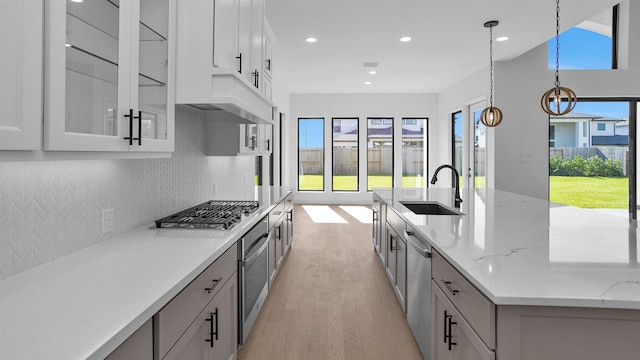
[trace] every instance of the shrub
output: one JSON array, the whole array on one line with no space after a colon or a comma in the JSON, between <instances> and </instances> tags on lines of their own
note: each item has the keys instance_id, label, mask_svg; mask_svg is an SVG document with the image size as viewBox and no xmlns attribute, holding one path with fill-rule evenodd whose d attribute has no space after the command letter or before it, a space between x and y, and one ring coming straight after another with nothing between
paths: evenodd
<instances>
[{"instance_id":1,"label":"shrub","mask_svg":"<svg viewBox=\"0 0 640 360\"><path fill-rule=\"evenodd\" d=\"M597 156L592 156L586 160L584 158L576 156L572 159L565 159L558 157L551 157L549 160L549 172L551 176L580 176L595 177L599 176L604 177L622 177L624 174L621 161L609 159L604 160Z\"/></svg>"}]
</instances>

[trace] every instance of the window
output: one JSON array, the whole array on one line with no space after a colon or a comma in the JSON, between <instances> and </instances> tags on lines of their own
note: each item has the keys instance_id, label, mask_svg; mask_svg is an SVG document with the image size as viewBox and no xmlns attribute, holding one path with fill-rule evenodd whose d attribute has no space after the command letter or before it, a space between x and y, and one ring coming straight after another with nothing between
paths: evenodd
<instances>
[{"instance_id":1,"label":"window","mask_svg":"<svg viewBox=\"0 0 640 360\"><path fill-rule=\"evenodd\" d=\"M332 187L333 191L358 191L359 187L358 169L359 129L358 122L358 118L348 118L344 119L338 118L333 118L332 149L332 160L333 164L332 183Z\"/></svg>"},{"instance_id":2,"label":"window","mask_svg":"<svg viewBox=\"0 0 640 360\"><path fill-rule=\"evenodd\" d=\"M573 118L569 115L549 118L549 200L557 203L627 216L636 208L630 202L637 194L632 188L628 177L631 167L635 165L634 155L629 146L630 138L628 126L636 120L630 111L632 107L630 102L624 99L592 99L580 98L577 103L573 113L585 114L582 119ZM591 130L586 139L579 138L580 127L576 126L578 122L584 122L584 117L593 118L605 118L611 122L593 122ZM607 128L607 123L617 125L615 135L609 124L609 132L604 132ZM561 145L556 148L553 144Z\"/></svg>"},{"instance_id":3,"label":"window","mask_svg":"<svg viewBox=\"0 0 640 360\"><path fill-rule=\"evenodd\" d=\"M367 121L367 155L368 159L367 164L367 191L375 187L393 187L393 119L389 118L382 119L380 118L369 118Z\"/></svg>"},{"instance_id":4,"label":"window","mask_svg":"<svg viewBox=\"0 0 640 360\"><path fill-rule=\"evenodd\" d=\"M324 118L298 118L298 136L299 140L298 153L298 191L324 191Z\"/></svg>"},{"instance_id":5,"label":"window","mask_svg":"<svg viewBox=\"0 0 640 360\"><path fill-rule=\"evenodd\" d=\"M463 174L462 169L462 162L463 140L463 135L462 131L463 127L462 122L462 111L459 111L452 114L452 164L456 169L461 176ZM452 179L452 187L455 186L455 179ZM462 185L462 182L459 183Z\"/></svg>"},{"instance_id":6,"label":"window","mask_svg":"<svg viewBox=\"0 0 640 360\"><path fill-rule=\"evenodd\" d=\"M484 109L479 109L473 112L475 127L475 139L476 139L474 147L474 188L486 188L486 150L487 152L486 143L486 127L480 120L480 116L483 110Z\"/></svg>"},{"instance_id":7,"label":"window","mask_svg":"<svg viewBox=\"0 0 640 360\"><path fill-rule=\"evenodd\" d=\"M559 65L560 69L569 70L581 69L586 70L617 69L617 40L618 4L593 17L561 33L559 37L561 50ZM556 40L554 36L548 42L548 69L556 69Z\"/></svg>"},{"instance_id":8,"label":"window","mask_svg":"<svg viewBox=\"0 0 640 360\"><path fill-rule=\"evenodd\" d=\"M426 175L428 155L427 154L428 146L427 142L428 136L428 119L423 118L419 119L402 119L402 171L403 175L402 183L402 187L424 187L425 183L424 179Z\"/></svg>"}]
</instances>

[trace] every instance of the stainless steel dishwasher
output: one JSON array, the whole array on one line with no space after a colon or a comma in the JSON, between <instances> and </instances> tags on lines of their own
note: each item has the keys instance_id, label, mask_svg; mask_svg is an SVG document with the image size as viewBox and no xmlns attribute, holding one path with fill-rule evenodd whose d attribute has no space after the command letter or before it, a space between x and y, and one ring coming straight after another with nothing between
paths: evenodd
<instances>
[{"instance_id":1,"label":"stainless steel dishwasher","mask_svg":"<svg viewBox=\"0 0 640 360\"><path fill-rule=\"evenodd\" d=\"M431 323L432 319L431 310L431 247L425 239L421 238L419 234L408 224L404 233L407 245L407 319L415 339L422 353L424 359L429 359L431 350Z\"/></svg>"}]
</instances>

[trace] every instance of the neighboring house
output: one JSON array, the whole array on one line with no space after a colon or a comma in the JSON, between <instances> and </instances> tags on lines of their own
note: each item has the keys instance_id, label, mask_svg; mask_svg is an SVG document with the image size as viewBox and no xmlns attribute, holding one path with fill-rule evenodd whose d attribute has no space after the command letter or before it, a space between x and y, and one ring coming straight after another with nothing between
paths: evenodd
<instances>
[{"instance_id":1,"label":"neighboring house","mask_svg":"<svg viewBox=\"0 0 640 360\"><path fill-rule=\"evenodd\" d=\"M572 147L611 146L628 146L628 121L624 119L618 119L574 112L568 114L560 117L550 117L549 136L549 147ZM622 124L626 122L626 130Z\"/></svg>"},{"instance_id":2,"label":"neighboring house","mask_svg":"<svg viewBox=\"0 0 640 360\"><path fill-rule=\"evenodd\" d=\"M363 130L367 132L368 142L367 147L371 148L385 145L390 146L392 143L393 124L391 119L371 119L368 129ZM335 146L357 146L358 134L357 122L352 119L333 119L333 139ZM403 119L402 136L405 146L414 147L422 147L424 142L424 127L423 122L416 119Z\"/></svg>"}]
</instances>

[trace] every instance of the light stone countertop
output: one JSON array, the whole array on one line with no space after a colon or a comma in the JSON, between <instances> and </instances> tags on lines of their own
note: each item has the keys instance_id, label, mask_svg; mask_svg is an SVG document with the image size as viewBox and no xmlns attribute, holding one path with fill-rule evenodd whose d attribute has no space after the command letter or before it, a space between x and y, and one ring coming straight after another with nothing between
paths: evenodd
<instances>
[{"instance_id":1,"label":"light stone countertop","mask_svg":"<svg viewBox=\"0 0 640 360\"><path fill-rule=\"evenodd\" d=\"M233 200L260 200L261 207L232 229L224 231L198 230L156 229L149 226L97 244L7 279L0 282L0 359L102 359L108 355L167 303L231 246L247 231L269 212L272 207L291 191L280 188L261 187L250 193L236 194Z\"/></svg>"},{"instance_id":2,"label":"light stone countertop","mask_svg":"<svg viewBox=\"0 0 640 360\"><path fill-rule=\"evenodd\" d=\"M414 227L428 242L492 301L499 305L526 305L640 309L640 256L637 229L629 225L629 218L591 209L583 209L551 203L547 201L503 191L488 189L477 190L472 193L462 191L463 202L460 211L465 215L416 215L399 202L404 201L436 201L453 208L453 189L418 189L373 189L381 198Z\"/></svg>"}]
</instances>

